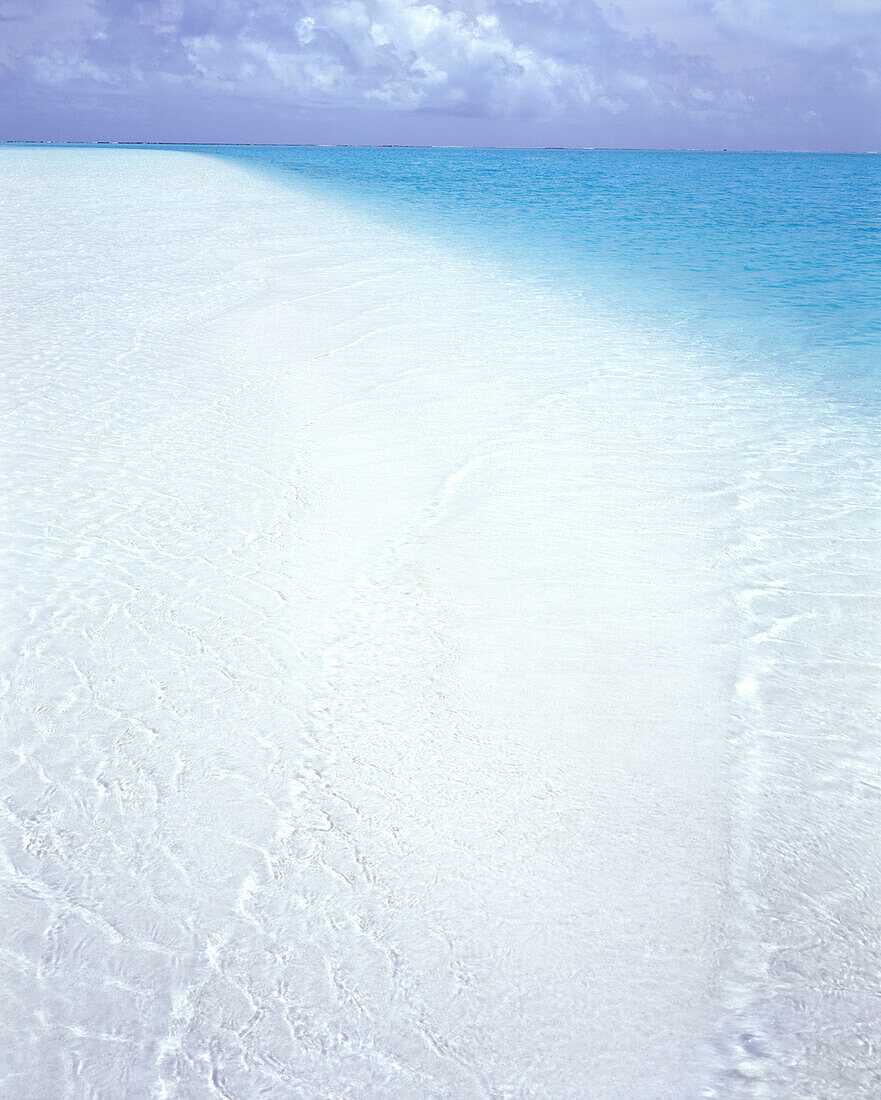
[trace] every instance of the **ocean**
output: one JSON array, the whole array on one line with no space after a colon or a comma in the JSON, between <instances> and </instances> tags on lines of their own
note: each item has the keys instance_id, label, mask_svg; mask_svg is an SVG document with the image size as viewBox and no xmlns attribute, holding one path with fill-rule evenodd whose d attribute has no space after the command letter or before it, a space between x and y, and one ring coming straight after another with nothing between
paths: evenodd
<instances>
[{"instance_id":1,"label":"ocean","mask_svg":"<svg viewBox=\"0 0 881 1100\"><path fill-rule=\"evenodd\" d=\"M6 146L0 149L5 492L0 546L3 820L0 1092L9 1097L537 1097L658 1098L875 1097L881 1087L881 871L881 448L878 431L881 161L872 156L379 148Z\"/></svg>"}]
</instances>

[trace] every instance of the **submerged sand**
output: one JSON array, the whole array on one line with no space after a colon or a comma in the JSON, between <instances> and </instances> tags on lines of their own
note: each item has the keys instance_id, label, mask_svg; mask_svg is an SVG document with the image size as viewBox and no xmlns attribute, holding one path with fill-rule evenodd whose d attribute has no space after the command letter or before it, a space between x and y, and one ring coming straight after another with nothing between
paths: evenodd
<instances>
[{"instance_id":1,"label":"submerged sand","mask_svg":"<svg viewBox=\"0 0 881 1100\"><path fill-rule=\"evenodd\" d=\"M776 1094L752 1037L759 1019L749 850L756 833L743 809L742 723L758 689L744 561L751 568L757 425L771 403L761 381L739 379L701 352L665 347L598 308L577 309L479 259L368 221L342 206L208 156L157 151L3 150L2 167L10 211L7 396L3 683L9 719L4 747L4 1094L17 1097L680 1097ZM805 1051L805 1026L796 1019L785 1040Z\"/></svg>"}]
</instances>

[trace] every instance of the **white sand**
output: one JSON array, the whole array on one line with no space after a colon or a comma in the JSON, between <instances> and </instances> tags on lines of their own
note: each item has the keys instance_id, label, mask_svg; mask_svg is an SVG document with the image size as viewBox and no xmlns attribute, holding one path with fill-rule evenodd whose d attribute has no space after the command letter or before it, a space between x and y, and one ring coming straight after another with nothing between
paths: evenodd
<instances>
[{"instance_id":1,"label":"white sand","mask_svg":"<svg viewBox=\"0 0 881 1100\"><path fill-rule=\"evenodd\" d=\"M731 591L740 546L738 496L750 479L739 425L763 396L598 315L580 316L481 263L364 222L342 209L210 157L157 151L5 150L0 161L7 200L6 395L3 683L9 719L3 750L5 814L2 1095L13 1097L573 1097L698 1097L708 1085L730 995L733 834L728 743L745 630Z\"/></svg>"}]
</instances>

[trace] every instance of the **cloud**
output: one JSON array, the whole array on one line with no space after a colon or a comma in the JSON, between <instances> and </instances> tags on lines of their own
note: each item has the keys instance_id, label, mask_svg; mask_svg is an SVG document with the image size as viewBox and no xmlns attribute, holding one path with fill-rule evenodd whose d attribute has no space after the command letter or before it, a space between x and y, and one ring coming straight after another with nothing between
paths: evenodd
<instances>
[{"instance_id":1,"label":"cloud","mask_svg":"<svg viewBox=\"0 0 881 1100\"><path fill-rule=\"evenodd\" d=\"M185 0L0 0L0 38L5 90L22 115L61 103L59 110L138 116L159 129L173 99L197 124L199 111L235 103L237 111L335 112L349 117L356 132L358 112L481 121L481 133L508 133L519 119L524 134L569 133L580 142L596 133L622 144L764 143L795 135L823 143L844 111L862 141L868 142L873 116L856 101L867 92L877 97L881 74L876 46L881 40L881 4L873 0L544 0Z\"/></svg>"},{"instance_id":2,"label":"cloud","mask_svg":"<svg viewBox=\"0 0 881 1100\"><path fill-rule=\"evenodd\" d=\"M59 41L76 42L81 40L100 24L100 17L88 0L70 0L62 3L58 0L0 0L0 64L14 65L17 59L27 56L30 51L39 49L49 43Z\"/></svg>"},{"instance_id":3,"label":"cloud","mask_svg":"<svg viewBox=\"0 0 881 1100\"><path fill-rule=\"evenodd\" d=\"M815 50L851 45L858 46L881 40L881 4L876 0L712 0L710 10L721 26L744 36L787 47Z\"/></svg>"},{"instance_id":4,"label":"cloud","mask_svg":"<svg viewBox=\"0 0 881 1100\"><path fill-rule=\"evenodd\" d=\"M53 34L32 45L23 62L37 82L83 86L89 82L118 87L168 81L306 105L459 113L493 117L538 117L592 109L616 113L628 107L672 102L691 82L686 70L694 67L648 39L635 40L614 29L591 1L565 5L549 0L509 0L495 5L445 6L413 0L337 0L327 3L264 0L240 5L226 0L210 6L195 0L140 0L134 4L97 0L76 35Z\"/></svg>"},{"instance_id":5,"label":"cloud","mask_svg":"<svg viewBox=\"0 0 881 1100\"><path fill-rule=\"evenodd\" d=\"M264 3L242 19L233 36L220 36L214 31L180 38L192 67L206 79L244 85L264 95L318 104L350 107L381 106L396 110L443 110L495 115L527 115L561 109L573 102L587 102L594 88L587 67L566 65L508 36L494 16L469 14L409 0L346 0L329 4L288 6L284 12Z\"/></svg>"},{"instance_id":6,"label":"cloud","mask_svg":"<svg viewBox=\"0 0 881 1100\"><path fill-rule=\"evenodd\" d=\"M238 5L227 2L209 6L194 0L169 0L116 4L107 1L82 6L80 20L60 17L54 27L45 3L40 18L27 19L23 9L15 16L24 22L16 44L5 51L6 64L26 70L37 82L82 84L90 80L107 85L134 85L143 80L183 82L199 88L238 90L244 94L326 106L382 106L396 110L445 110L516 116L557 110L590 101L596 91L589 64L560 60L510 36L496 15L405 0L339 0L329 3L284 3L273 0Z\"/></svg>"}]
</instances>

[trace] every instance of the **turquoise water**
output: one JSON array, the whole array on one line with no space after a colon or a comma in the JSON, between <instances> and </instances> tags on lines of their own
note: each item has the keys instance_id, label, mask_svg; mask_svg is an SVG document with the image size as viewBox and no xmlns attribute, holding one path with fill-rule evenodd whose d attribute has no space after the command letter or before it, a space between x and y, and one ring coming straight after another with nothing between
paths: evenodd
<instances>
[{"instance_id":1,"label":"turquoise water","mask_svg":"<svg viewBox=\"0 0 881 1100\"><path fill-rule=\"evenodd\" d=\"M881 370L881 158L869 155L767 154L616 151L217 146L201 151L238 160L356 203L372 213L406 221L420 231L497 255L510 269L550 283L557 290L612 304L659 329L669 326L696 339L719 339L734 353L759 359L759 369L793 371L813 378L841 399L875 402Z\"/></svg>"}]
</instances>

